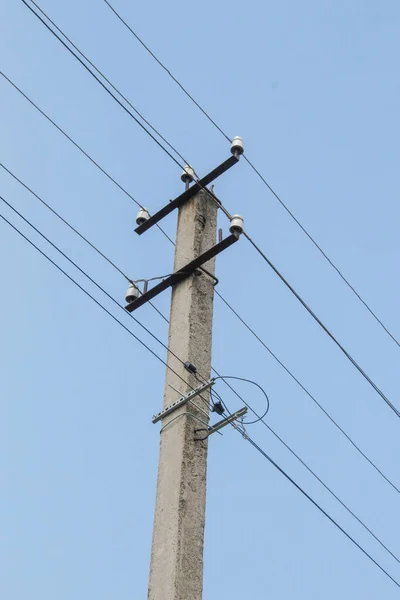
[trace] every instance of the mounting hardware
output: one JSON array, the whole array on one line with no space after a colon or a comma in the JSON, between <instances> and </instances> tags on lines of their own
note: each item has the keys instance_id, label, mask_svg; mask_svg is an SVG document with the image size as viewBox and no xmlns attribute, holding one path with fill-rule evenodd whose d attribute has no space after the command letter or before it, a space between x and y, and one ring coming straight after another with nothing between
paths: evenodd
<instances>
[{"instance_id":1,"label":"mounting hardware","mask_svg":"<svg viewBox=\"0 0 400 600\"><path fill-rule=\"evenodd\" d=\"M243 231L244 227L244 222L243 218L239 215L236 214L232 216L232 217L229 230L232 234L236 233L240 235Z\"/></svg>"},{"instance_id":2,"label":"mounting hardware","mask_svg":"<svg viewBox=\"0 0 400 600\"><path fill-rule=\"evenodd\" d=\"M212 412L216 412L218 414L222 416L225 410L223 405L221 401L218 401L214 403L211 409Z\"/></svg>"},{"instance_id":3,"label":"mounting hardware","mask_svg":"<svg viewBox=\"0 0 400 600\"><path fill-rule=\"evenodd\" d=\"M125 297L126 302L130 303L138 299L138 298L140 294L139 289L136 285L136 284L132 282L129 286Z\"/></svg>"},{"instance_id":4,"label":"mounting hardware","mask_svg":"<svg viewBox=\"0 0 400 600\"><path fill-rule=\"evenodd\" d=\"M193 168L189 165L185 165L184 169L181 175L181 180L185 183L191 183L194 179L194 172Z\"/></svg>"},{"instance_id":5,"label":"mounting hardware","mask_svg":"<svg viewBox=\"0 0 400 600\"><path fill-rule=\"evenodd\" d=\"M236 157L238 157L244 153L244 144L242 138L238 136L237 136L233 138L231 145L231 153Z\"/></svg>"},{"instance_id":6,"label":"mounting hardware","mask_svg":"<svg viewBox=\"0 0 400 600\"><path fill-rule=\"evenodd\" d=\"M184 368L189 372L193 374L196 374L197 372L197 367L193 364L190 362L188 361L184 363Z\"/></svg>"},{"instance_id":7,"label":"mounting hardware","mask_svg":"<svg viewBox=\"0 0 400 600\"><path fill-rule=\"evenodd\" d=\"M170 202L156 213L151 216L146 222L136 228L135 231L138 235L142 235L146 231L157 223L175 209L181 207L201 190L207 186L218 177L224 173L233 166L238 163L239 158L233 155L220 165L214 169L200 180L201 181L195 183L176 198ZM213 193L209 191L217 203L221 203L220 202ZM186 175L186 166L184 172Z\"/></svg>"},{"instance_id":8,"label":"mounting hardware","mask_svg":"<svg viewBox=\"0 0 400 600\"><path fill-rule=\"evenodd\" d=\"M228 417L219 421L214 425L207 428L209 429L199 429L195 430L195 433L206 432L204 436L195 438L196 441L204 440L214 433L219 431L222 428L245 415L249 409L247 407L243 407L243 408L237 411Z\"/></svg>"},{"instance_id":9,"label":"mounting hardware","mask_svg":"<svg viewBox=\"0 0 400 600\"><path fill-rule=\"evenodd\" d=\"M157 414L153 416L152 423L154 424L187 403L195 397L204 391L210 388L215 383L215 379L211 379L204 383L193 390L187 395L182 397L173 403Z\"/></svg>"},{"instance_id":10,"label":"mounting hardware","mask_svg":"<svg viewBox=\"0 0 400 600\"><path fill-rule=\"evenodd\" d=\"M142 225L143 224L150 219L150 215L147 210L148 209L142 208L141 208L138 213L136 218L136 222L138 226Z\"/></svg>"},{"instance_id":11,"label":"mounting hardware","mask_svg":"<svg viewBox=\"0 0 400 600\"><path fill-rule=\"evenodd\" d=\"M236 230L234 233L226 238L221 242L211 248L174 273L170 275L158 284L153 287L136 299L128 304L125 308L128 312L132 312L147 302L151 300L166 289L179 283L191 276L198 268L207 262L212 258L239 240L239 235Z\"/></svg>"}]
</instances>

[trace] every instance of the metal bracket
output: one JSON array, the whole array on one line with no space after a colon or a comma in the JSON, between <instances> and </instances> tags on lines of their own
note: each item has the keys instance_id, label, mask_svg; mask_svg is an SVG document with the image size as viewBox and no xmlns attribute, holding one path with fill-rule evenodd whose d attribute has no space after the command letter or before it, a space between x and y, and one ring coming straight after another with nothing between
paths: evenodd
<instances>
[{"instance_id":1,"label":"metal bracket","mask_svg":"<svg viewBox=\"0 0 400 600\"><path fill-rule=\"evenodd\" d=\"M132 302L128 304L125 308L128 312L132 312L168 288L184 280L194 273L199 267L236 242L237 242L240 237L238 233L234 233L229 236L193 260L187 265L171 275Z\"/></svg>"},{"instance_id":2,"label":"metal bracket","mask_svg":"<svg viewBox=\"0 0 400 600\"><path fill-rule=\"evenodd\" d=\"M170 213L175 209L180 207L189 200L202 189L234 165L238 163L239 158L235 156L232 156L221 164L176 198L170 202L147 220L136 228L135 231L138 235L142 235L146 231ZM220 204L220 202L211 191L207 190L210 195Z\"/></svg>"},{"instance_id":3,"label":"metal bracket","mask_svg":"<svg viewBox=\"0 0 400 600\"><path fill-rule=\"evenodd\" d=\"M153 416L152 423L154 424L161 420L166 416L170 414L179 408L187 403L199 394L213 386L215 382L214 377L208 381L202 384L193 390L185 396L183 396L172 404Z\"/></svg>"},{"instance_id":4,"label":"metal bracket","mask_svg":"<svg viewBox=\"0 0 400 600\"><path fill-rule=\"evenodd\" d=\"M219 431L222 428L231 423L237 419L243 416L247 413L248 409L247 407L243 407L243 408L237 411L228 417L221 420L212 426L208 427L208 429L203 428L201 429L196 429L194 433L206 432L206 435L203 437L196 437L195 440L198 441L204 440L214 433Z\"/></svg>"}]
</instances>

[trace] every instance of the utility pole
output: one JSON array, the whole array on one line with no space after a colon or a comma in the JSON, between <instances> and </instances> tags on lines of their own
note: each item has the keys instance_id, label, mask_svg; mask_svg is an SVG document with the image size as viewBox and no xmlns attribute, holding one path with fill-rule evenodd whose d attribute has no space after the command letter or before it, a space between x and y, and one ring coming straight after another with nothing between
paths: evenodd
<instances>
[{"instance_id":1,"label":"utility pole","mask_svg":"<svg viewBox=\"0 0 400 600\"><path fill-rule=\"evenodd\" d=\"M243 141L236 137L231 146L232 156L193 186L189 187L194 178L194 171L187 165L181 177L186 184L185 192L151 217L144 208L138 214L136 232L140 235L175 208L179 208L174 267L174 273L163 281L140 295L135 283L131 285L127 295L128 305L126 309L131 312L167 288L172 286L167 365L163 409L152 421L162 420L155 514L151 558L148 600L201 600L203 584L203 554L205 521L208 436L214 430L209 425L209 406L211 381L204 385L204 381L210 380L211 364L213 307L215 278L215 256L238 240L243 228L243 219L237 215L231 218L230 236L216 243L217 212L222 203L205 186L236 163L243 151ZM233 417L218 422L217 428L222 426ZM193 391L200 387L202 391L193 398ZM198 429L207 434L199 437ZM189 369L183 365L182 361L189 363Z\"/></svg>"},{"instance_id":2,"label":"utility pole","mask_svg":"<svg viewBox=\"0 0 400 600\"><path fill-rule=\"evenodd\" d=\"M157 491L148 600L202 600L203 551L206 493L206 478L208 439L196 441L195 430L203 425L193 417L208 422L208 418L191 403L187 403L169 416L169 420L176 419L170 426L165 418L161 435ZM213 305L214 290L212 278L203 273L198 276L193 276L173 288L169 330L169 349L177 355L194 364L205 379L210 378ZM179 209L175 257L175 271L215 244L217 224L217 206L205 192L201 191L189 202ZM196 380L170 352L167 364L191 385L189 389L171 370L167 368L164 397L164 408L178 398L173 388L180 390L182 397L199 385ZM195 403L208 413L208 407L198 395ZM213 275L215 258L204 265ZM201 395L208 398L208 391Z\"/></svg>"}]
</instances>

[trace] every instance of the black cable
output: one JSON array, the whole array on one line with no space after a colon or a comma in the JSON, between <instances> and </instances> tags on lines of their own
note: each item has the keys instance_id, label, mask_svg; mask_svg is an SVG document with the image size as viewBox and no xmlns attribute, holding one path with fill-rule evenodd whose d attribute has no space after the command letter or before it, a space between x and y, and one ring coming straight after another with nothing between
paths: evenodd
<instances>
[{"instance_id":1,"label":"black cable","mask_svg":"<svg viewBox=\"0 0 400 600\"><path fill-rule=\"evenodd\" d=\"M262 345L276 361L307 395L334 425L345 437L360 454L379 474L396 492L400 494L400 490L375 464L361 449L344 430L318 401L300 381L257 334L216 289L215 292L218 296L232 312L249 331ZM225 382L237 396L238 395L235 389ZM244 400L239 395L240 400Z\"/></svg>"},{"instance_id":2,"label":"black cable","mask_svg":"<svg viewBox=\"0 0 400 600\"><path fill-rule=\"evenodd\" d=\"M46 254L1 214L0 217L55 266L60 271L65 275L74 283L89 297L118 323L127 331L180 379L187 385L193 389L183 378L141 340L88 292L69 275ZM84 271L31 223L9 203L0 195L1 200L63 256L82 273L104 293L119 306L121 306L111 296ZM381 545L385 549L399 562L397 558L385 545L330 489L270 427L263 421L263 422L274 434L290 451L346 509ZM268 398L264 391L256 382L242 378L231 376L218 376L220 380L232 379L236 379L252 383L261 389L268 400ZM160 340L138 321L134 319L136 323L142 326L145 330L148 333L162 345L165 346ZM175 355L172 353L180 362L184 362ZM200 395L201 400L207 401ZM262 421L262 416L257 418ZM258 416L252 408L251 410ZM221 400L223 399L217 394Z\"/></svg>"},{"instance_id":3,"label":"black cable","mask_svg":"<svg viewBox=\"0 0 400 600\"><path fill-rule=\"evenodd\" d=\"M30 98L6 75L0 71L0 75L9 83L43 116L61 133L87 158L113 183L128 197L140 208L143 209L144 207L102 167L75 141L53 120ZM168 235L157 223L156 226L171 243L174 244L173 240Z\"/></svg>"},{"instance_id":4,"label":"black cable","mask_svg":"<svg viewBox=\"0 0 400 600\"><path fill-rule=\"evenodd\" d=\"M342 527L298 484L255 442L250 438L246 432L240 430L240 428L236 427L239 433L265 458L293 485L334 525L368 558L398 587L400 588L400 584L351 536L346 530Z\"/></svg>"},{"instance_id":5,"label":"black cable","mask_svg":"<svg viewBox=\"0 0 400 600\"><path fill-rule=\"evenodd\" d=\"M178 357L175 353L144 325L131 314L124 309L117 301L114 297L109 294L105 289L92 278L55 244L37 228L6 200L0 194L0 199L49 244L55 249L94 285L101 291L127 315L129 315L137 325L138 325L149 335L156 341L170 354L184 366L184 361ZM193 390L194 388L177 373L164 361L162 361L180 380ZM41 253L47 257L43 252ZM35 245L31 242L32 245Z\"/></svg>"},{"instance_id":6,"label":"black cable","mask_svg":"<svg viewBox=\"0 0 400 600\"><path fill-rule=\"evenodd\" d=\"M249 383L257 387L261 391L264 396L266 400L266 407L264 412L261 416L257 415L257 419L252 421L243 422L244 425L251 425L263 420L267 414L269 410L270 406L270 401L268 396L264 389L256 382L252 380L240 377L234 376L224 376L218 375L215 380L219 379L224 380L231 379Z\"/></svg>"},{"instance_id":7,"label":"black cable","mask_svg":"<svg viewBox=\"0 0 400 600\"><path fill-rule=\"evenodd\" d=\"M71 281L100 307L105 312L116 322L140 343L144 347L163 364L168 368L172 370L162 358L160 357L148 346L118 319L85 289L44 252L16 227L1 214L0 217L4 221L22 237L43 256ZM4 200L0 195L0 199ZM173 371L178 377L179 375ZM12 209L11 205L9 205Z\"/></svg>"},{"instance_id":8,"label":"black cable","mask_svg":"<svg viewBox=\"0 0 400 600\"><path fill-rule=\"evenodd\" d=\"M46 22L38 13L36 13L26 0L21 0L28 8L62 44L74 57L106 91L135 121L153 140L163 151L167 153L170 158L181 168L184 168L176 159L160 142L140 121L133 113L129 111L125 105L121 102L101 80L87 65L64 41ZM46 17L50 22L50 19L44 11L41 11Z\"/></svg>"},{"instance_id":9,"label":"black cable","mask_svg":"<svg viewBox=\"0 0 400 600\"><path fill-rule=\"evenodd\" d=\"M274 190L247 156L245 153L244 158L250 167L266 186L276 199L282 206L323 256L334 269L345 283L356 296L375 319L396 344L400 347L400 343L389 330L375 313L334 263L288 207ZM232 142L232 140L212 118L202 107L171 72L151 50L115 9L108 0L104 0L109 7L117 17L133 35L137 40L181 89L185 94L199 109L203 114L224 137L227 141Z\"/></svg>"},{"instance_id":10,"label":"black cable","mask_svg":"<svg viewBox=\"0 0 400 600\"><path fill-rule=\"evenodd\" d=\"M262 252L249 235L244 232L245 236L255 248L263 257L302 304L313 317L316 321L339 347L345 355L375 390L395 413L400 418L400 413L385 395L365 372L337 340L308 306L268 259ZM64 46L85 68L102 86L151 138L163 149L178 166L184 168L171 154L146 128L122 103L90 69L57 34L32 8L25 0L21 0L31 11L46 27ZM209 195L212 196L208 189L204 188ZM42 10L41 12L48 18L48 16Z\"/></svg>"},{"instance_id":11,"label":"black cable","mask_svg":"<svg viewBox=\"0 0 400 600\"><path fill-rule=\"evenodd\" d=\"M308 305L279 271L267 257L247 233L243 231L243 234L246 238L278 276L285 285L325 332L334 342L353 365L387 404L398 417L400 417L400 412L391 402L387 397L358 364L340 343L337 339L323 323Z\"/></svg>"},{"instance_id":12,"label":"black cable","mask_svg":"<svg viewBox=\"0 0 400 600\"><path fill-rule=\"evenodd\" d=\"M364 306L378 323L396 344L400 348L400 343L371 308L354 287L330 258L322 248L305 228L288 207L268 183L258 170L248 158L245 154L244 158L249 165L275 197L295 222L305 234L340 277L361 302Z\"/></svg>"},{"instance_id":13,"label":"black cable","mask_svg":"<svg viewBox=\"0 0 400 600\"><path fill-rule=\"evenodd\" d=\"M380 539L350 508L347 504L340 499L337 495L307 464L279 435L271 426L262 419L259 419L267 428L285 447L307 470L341 505L352 517L356 519L359 524L397 561L400 565L400 560ZM232 414L220 396L216 394L220 399L225 409L229 416ZM248 405L251 411L256 415L258 414ZM236 424L233 426L238 430L238 425ZM213 389L212 394L217 393ZM244 437L248 438L247 432Z\"/></svg>"},{"instance_id":14,"label":"black cable","mask_svg":"<svg viewBox=\"0 0 400 600\"><path fill-rule=\"evenodd\" d=\"M105 0L106 3L118 18L128 29L134 36L139 42L156 61L168 74L175 82L181 89L200 110L207 118L220 132L226 139L226 140L230 142L232 141L223 131L217 124L197 102L165 66L156 56L145 44L128 24L117 12L109 2Z\"/></svg>"},{"instance_id":15,"label":"black cable","mask_svg":"<svg viewBox=\"0 0 400 600\"><path fill-rule=\"evenodd\" d=\"M400 491L352 440L310 393L280 360L276 356L257 335L228 303L216 289L217 294L229 308L242 322L270 353L287 372L309 396L357 450L396 491L400 493ZM54 126L73 144L104 174L122 191L140 207L142 208L142 205L136 201L130 193L126 190L108 173L80 146L40 108L12 81L3 73L0 73L12 86ZM173 241L163 230L157 223L157 226L167 239L174 245ZM150 304L167 323L168 319L151 303ZM231 385L227 382L224 383L243 401L241 397ZM216 374L218 375L217 371L213 369Z\"/></svg>"},{"instance_id":16,"label":"black cable","mask_svg":"<svg viewBox=\"0 0 400 600\"><path fill-rule=\"evenodd\" d=\"M82 234L66 220L54 209L37 194L22 181L13 173L2 163L0 161L0 166L19 183L33 195L48 209L56 216L69 228L91 247L103 258L115 269L129 282L132 283L132 280L112 261L100 250Z\"/></svg>"},{"instance_id":17,"label":"black cable","mask_svg":"<svg viewBox=\"0 0 400 600\"><path fill-rule=\"evenodd\" d=\"M345 436L356 449L399 494L400 491L383 473L353 441L309 392L294 376L261 339L240 316L226 300L222 296L216 289L217 294L226 305L246 327L260 342L277 361L308 395L325 414ZM93 247L87 240L47 203L28 186L6 167L0 163L1 166L26 189L48 208L76 233ZM150 302L150 306L168 323L169 321L155 305ZM224 380L224 382L239 398L243 402L249 407L235 389ZM119 269L110 260L109 262L119 271ZM220 377L222 376L214 369L212 370ZM170 240L174 246L174 241ZM14 87L16 86L9 80ZM99 252L103 257L103 253Z\"/></svg>"},{"instance_id":18,"label":"black cable","mask_svg":"<svg viewBox=\"0 0 400 600\"><path fill-rule=\"evenodd\" d=\"M113 93L85 63L60 37L28 3L26 0L21 0L29 9L78 61L107 92L123 109L127 114L131 116L134 120L153 140L181 169L185 170L185 165L183 165L173 156L135 116ZM200 183L199 175L194 171L196 182L199 188L205 192L230 220L232 217L228 211L214 195L213 193ZM45 12L41 9L40 9L43 15L51 22L52 22ZM58 28L66 39L68 39L66 35ZM157 135L161 138L162 136L157 131ZM189 165L190 161L183 159ZM122 94L118 91L119 95L124 98Z\"/></svg>"},{"instance_id":19,"label":"black cable","mask_svg":"<svg viewBox=\"0 0 400 600\"><path fill-rule=\"evenodd\" d=\"M96 71L124 100L155 134L161 138L171 149L174 152L186 163L185 159L174 146L170 144L170 143L141 113L120 91L96 66L76 45L57 25L41 8L34 0L29 0L48 20L75 49Z\"/></svg>"}]
</instances>

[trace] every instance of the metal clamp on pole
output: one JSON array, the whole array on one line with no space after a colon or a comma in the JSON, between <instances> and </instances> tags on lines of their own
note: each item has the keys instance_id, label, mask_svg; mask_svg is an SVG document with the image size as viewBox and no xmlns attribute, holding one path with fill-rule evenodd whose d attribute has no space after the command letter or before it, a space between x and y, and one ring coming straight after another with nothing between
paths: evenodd
<instances>
[{"instance_id":1,"label":"metal clamp on pole","mask_svg":"<svg viewBox=\"0 0 400 600\"><path fill-rule=\"evenodd\" d=\"M245 415L249 409L247 407L243 407L243 408L237 411L228 417L218 421L215 425L208 427L208 429L203 428L201 429L196 429L194 433L207 432L203 437L196 437L195 440L199 441L203 440L207 438L214 433L217 432L224 427L229 424Z\"/></svg>"},{"instance_id":2,"label":"metal clamp on pole","mask_svg":"<svg viewBox=\"0 0 400 600\"><path fill-rule=\"evenodd\" d=\"M153 416L152 423L154 424L161 420L165 417L184 405L186 404L199 394L213 386L216 380L213 378L199 386L193 390L187 395L182 397L167 407L155 415Z\"/></svg>"}]
</instances>

